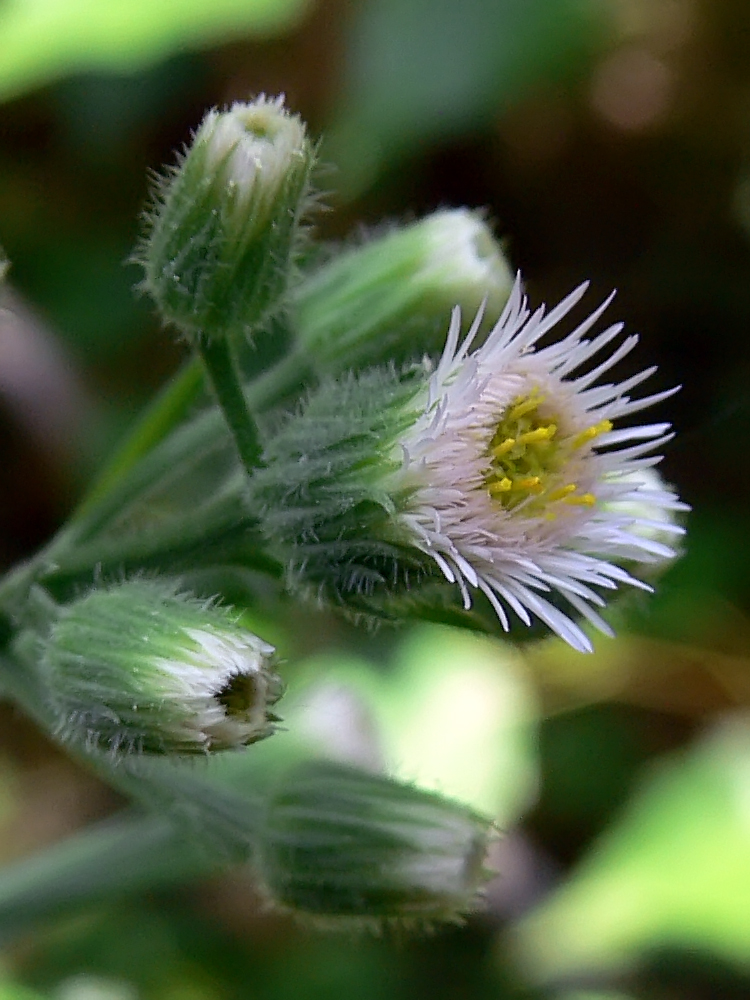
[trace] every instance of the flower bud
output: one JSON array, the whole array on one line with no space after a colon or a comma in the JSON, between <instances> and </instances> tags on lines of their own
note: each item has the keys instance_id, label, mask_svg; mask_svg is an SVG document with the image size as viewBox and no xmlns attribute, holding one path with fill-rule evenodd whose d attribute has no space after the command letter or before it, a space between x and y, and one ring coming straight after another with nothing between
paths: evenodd
<instances>
[{"instance_id":1,"label":"flower bud","mask_svg":"<svg viewBox=\"0 0 750 1000\"><path fill-rule=\"evenodd\" d=\"M386 361L418 360L422 355L440 351L450 311L458 303L466 317L472 318L486 298L486 330L496 321L511 291L513 278L503 252L481 214L462 208L439 211L416 223L395 230L333 258L304 281L295 292L293 308L301 344L318 365L329 373Z\"/></svg>"},{"instance_id":2,"label":"flower bud","mask_svg":"<svg viewBox=\"0 0 750 1000\"><path fill-rule=\"evenodd\" d=\"M146 270L142 286L154 298L164 317L187 335L211 337L251 333L279 303L285 291L297 247L302 216L310 200L308 181L315 156L301 120L284 109L282 97L272 100L262 96L251 103L235 102L227 112L209 111L180 162L159 185L146 236L136 257Z\"/></svg>"},{"instance_id":3,"label":"flower bud","mask_svg":"<svg viewBox=\"0 0 750 1000\"><path fill-rule=\"evenodd\" d=\"M642 540L644 552L640 566L631 559L623 559L622 564L642 579L653 579L665 571L680 554L679 541L685 532L682 523L690 507L676 498L668 488L659 472L652 468L643 468L625 475L613 475L610 481L624 492L605 506L611 518L619 517L632 533ZM664 547L671 548L672 555L665 557Z\"/></svg>"},{"instance_id":4,"label":"flower bud","mask_svg":"<svg viewBox=\"0 0 750 1000\"><path fill-rule=\"evenodd\" d=\"M457 919L476 907L481 887L490 875L484 864L492 824L467 808L437 795L332 762L310 762L285 775L269 802L265 825L260 835L257 863L265 890L273 903L298 915L328 922L370 925L376 929L387 923L410 924Z\"/></svg>"},{"instance_id":5,"label":"flower bud","mask_svg":"<svg viewBox=\"0 0 750 1000\"><path fill-rule=\"evenodd\" d=\"M41 666L62 738L120 754L131 752L186 754L233 748L255 742L272 734L277 717L269 710L281 696L281 681L270 668L274 648L238 624L236 614L229 609L182 594L165 581L136 580L94 591L65 608L43 643Z\"/></svg>"}]
</instances>

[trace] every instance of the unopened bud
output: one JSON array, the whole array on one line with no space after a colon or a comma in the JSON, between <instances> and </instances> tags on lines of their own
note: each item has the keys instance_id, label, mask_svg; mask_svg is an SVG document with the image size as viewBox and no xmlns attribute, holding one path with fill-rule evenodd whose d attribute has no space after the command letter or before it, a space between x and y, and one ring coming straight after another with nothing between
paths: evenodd
<instances>
[{"instance_id":1,"label":"unopened bud","mask_svg":"<svg viewBox=\"0 0 750 1000\"><path fill-rule=\"evenodd\" d=\"M623 564L641 578L650 579L659 575L680 555L679 540L685 533L683 522L690 509L689 505L678 500L666 484L657 470L650 468L643 468L627 474L610 476L608 484L616 484L622 491L618 498L607 502L606 509L609 517L620 517L631 533L640 539L644 555L637 567L632 560L622 559Z\"/></svg>"},{"instance_id":2,"label":"unopened bud","mask_svg":"<svg viewBox=\"0 0 750 1000\"><path fill-rule=\"evenodd\" d=\"M309 203L309 178L315 155L301 120L284 109L283 98L269 99L263 96L251 103L235 102L227 112L209 111L183 158L159 186L148 232L136 257L146 270L143 286L156 301L165 319L173 323L186 335L212 337L251 333L281 301L294 263L302 216Z\"/></svg>"},{"instance_id":3,"label":"unopened bud","mask_svg":"<svg viewBox=\"0 0 750 1000\"><path fill-rule=\"evenodd\" d=\"M270 801L258 853L258 868L267 894L275 905L318 922L379 928L386 924L410 925L455 920L477 907L480 890L490 873L483 867L492 824L464 806L429 792L330 762L307 763L285 776Z\"/></svg>"},{"instance_id":4,"label":"unopened bud","mask_svg":"<svg viewBox=\"0 0 750 1000\"><path fill-rule=\"evenodd\" d=\"M304 281L296 290L293 308L301 344L324 371L333 372L390 360L413 360L441 350L452 307L459 305L468 324L486 299L485 327L488 331L499 316L511 290L514 280L500 246L479 213L464 208L438 211L423 220L391 232L337 256Z\"/></svg>"},{"instance_id":5,"label":"unopened bud","mask_svg":"<svg viewBox=\"0 0 750 1000\"><path fill-rule=\"evenodd\" d=\"M281 681L271 669L273 647L237 624L237 615L229 609L179 593L175 587L164 581L137 580L92 592L65 608L43 644L42 667L61 737L118 754L131 752L189 754L239 747L272 735L277 718L270 710L282 693Z\"/></svg>"}]
</instances>

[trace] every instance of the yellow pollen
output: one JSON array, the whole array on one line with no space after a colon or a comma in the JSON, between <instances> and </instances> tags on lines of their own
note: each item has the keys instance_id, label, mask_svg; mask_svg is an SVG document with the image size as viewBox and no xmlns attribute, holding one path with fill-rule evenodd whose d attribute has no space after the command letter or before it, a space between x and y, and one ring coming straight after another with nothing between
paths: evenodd
<instances>
[{"instance_id":1,"label":"yellow pollen","mask_svg":"<svg viewBox=\"0 0 750 1000\"><path fill-rule=\"evenodd\" d=\"M549 442L556 432L557 428L555 424L539 427L521 434L517 440L519 444L533 444L545 442Z\"/></svg>"},{"instance_id":2,"label":"yellow pollen","mask_svg":"<svg viewBox=\"0 0 750 1000\"><path fill-rule=\"evenodd\" d=\"M593 440L597 437L612 430L613 425L610 420L603 420L597 424L590 426L576 436L572 442L572 447L576 449Z\"/></svg>"},{"instance_id":3,"label":"yellow pollen","mask_svg":"<svg viewBox=\"0 0 750 1000\"><path fill-rule=\"evenodd\" d=\"M564 499L574 493L577 488L577 484L568 484L553 491L547 496L548 501L553 502Z\"/></svg>"},{"instance_id":4,"label":"yellow pollen","mask_svg":"<svg viewBox=\"0 0 750 1000\"><path fill-rule=\"evenodd\" d=\"M491 454L493 458L499 458L505 455L513 448L516 443L516 438L510 437L505 439L502 443L491 449Z\"/></svg>"},{"instance_id":5,"label":"yellow pollen","mask_svg":"<svg viewBox=\"0 0 750 1000\"><path fill-rule=\"evenodd\" d=\"M564 498L562 502L571 505L590 507L596 503L596 497L591 493L585 493L580 495L571 495Z\"/></svg>"},{"instance_id":6,"label":"yellow pollen","mask_svg":"<svg viewBox=\"0 0 750 1000\"><path fill-rule=\"evenodd\" d=\"M506 477L498 481L491 483L488 488L491 494L509 492L513 486L512 481Z\"/></svg>"},{"instance_id":7,"label":"yellow pollen","mask_svg":"<svg viewBox=\"0 0 750 1000\"><path fill-rule=\"evenodd\" d=\"M543 402L545 397L541 395L533 395L518 403L512 408L508 414L507 419L513 421L532 412L537 409L539 405Z\"/></svg>"}]
</instances>

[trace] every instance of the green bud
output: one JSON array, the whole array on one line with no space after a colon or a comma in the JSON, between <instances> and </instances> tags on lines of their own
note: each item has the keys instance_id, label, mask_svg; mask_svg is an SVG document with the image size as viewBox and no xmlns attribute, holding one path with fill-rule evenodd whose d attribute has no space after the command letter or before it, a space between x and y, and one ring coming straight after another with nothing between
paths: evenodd
<instances>
[{"instance_id":1,"label":"green bud","mask_svg":"<svg viewBox=\"0 0 750 1000\"><path fill-rule=\"evenodd\" d=\"M477 906L481 888L491 873L483 866L492 824L464 806L422 790L336 764L321 761L308 763L287 774L271 798L259 843L257 862L266 893L276 906L319 922L378 928L385 924L411 925L458 919Z\"/></svg>"},{"instance_id":2,"label":"green bud","mask_svg":"<svg viewBox=\"0 0 750 1000\"><path fill-rule=\"evenodd\" d=\"M459 304L468 325L485 299L485 331L496 321L511 291L514 280L500 245L479 213L462 208L438 211L417 223L402 227L334 257L304 281L295 292L293 307L301 345L323 370L334 373L346 369L390 360L397 361L414 360L442 349L451 308Z\"/></svg>"},{"instance_id":3,"label":"green bud","mask_svg":"<svg viewBox=\"0 0 750 1000\"><path fill-rule=\"evenodd\" d=\"M186 754L236 748L272 735L277 717L269 710L281 696L281 681L270 668L274 648L238 624L235 611L181 593L166 581L136 580L94 591L63 609L43 643L41 665L61 737L120 755L131 752Z\"/></svg>"},{"instance_id":4,"label":"green bud","mask_svg":"<svg viewBox=\"0 0 750 1000\"><path fill-rule=\"evenodd\" d=\"M310 202L309 179L315 155L301 120L284 109L283 98L271 99L262 96L251 103L235 102L227 112L209 111L177 166L159 184L147 234L136 256L146 272L141 286L153 297L166 320L172 322L187 336L226 337L251 333L279 305L293 268L303 215Z\"/></svg>"}]
</instances>

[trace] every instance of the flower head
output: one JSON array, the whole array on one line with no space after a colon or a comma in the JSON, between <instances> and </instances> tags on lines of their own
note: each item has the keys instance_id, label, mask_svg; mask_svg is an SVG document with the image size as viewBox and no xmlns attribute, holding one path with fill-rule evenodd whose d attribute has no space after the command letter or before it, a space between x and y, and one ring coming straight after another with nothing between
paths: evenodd
<instances>
[{"instance_id":1,"label":"flower head","mask_svg":"<svg viewBox=\"0 0 750 1000\"><path fill-rule=\"evenodd\" d=\"M42 669L61 736L116 753L129 752L190 754L242 746L272 735L276 718L270 710L281 695L281 682L271 668L274 648L238 624L236 615L229 609L182 594L168 581L134 580L105 589L97 589L65 608L42 645Z\"/></svg>"},{"instance_id":2,"label":"flower head","mask_svg":"<svg viewBox=\"0 0 750 1000\"><path fill-rule=\"evenodd\" d=\"M582 298L587 286L583 284L548 313L543 306L531 314L518 279L501 317L481 347L470 350L482 319L480 314L460 345L460 314L454 311L443 356L432 373L405 381L386 371L341 385L343 399L328 385L321 392L344 412L326 421L319 398L309 404L319 429L314 433L304 414L269 447L274 461L290 443L307 446L302 467L295 472L285 464L287 519L274 529L294 543L288 554L291 575L351 605L397 605L399 595L413 598L438 575L456 588L467 611L478 594L484 595L504 629L510 629L512 613L528 626L536 617L576 649L587 652L592 646L576 620L583 617L606 634L611 630L596 610L606 604L603 594L623 584L650 589L633 571L633 565L659 563L675 554L661 538L682 533L673 513L686 509L668 489L645 478L644 472L660 461L652 452L671 437L666 422L616 427L615 423L671 396L674 389L634 399L628 394L655 371L652 367L622 382L598 384L601 377L635 347L638 337L630 335L606 352L623 328L618 322L590 339L585 338L609 304L610 298L571 333L549 346L537 346ZM328 462L329 483L314 478L317 458ZM661 536L644 528L658 520ZM296 505L298 519L288 513Z\"/></svg>"}]
</instances>

